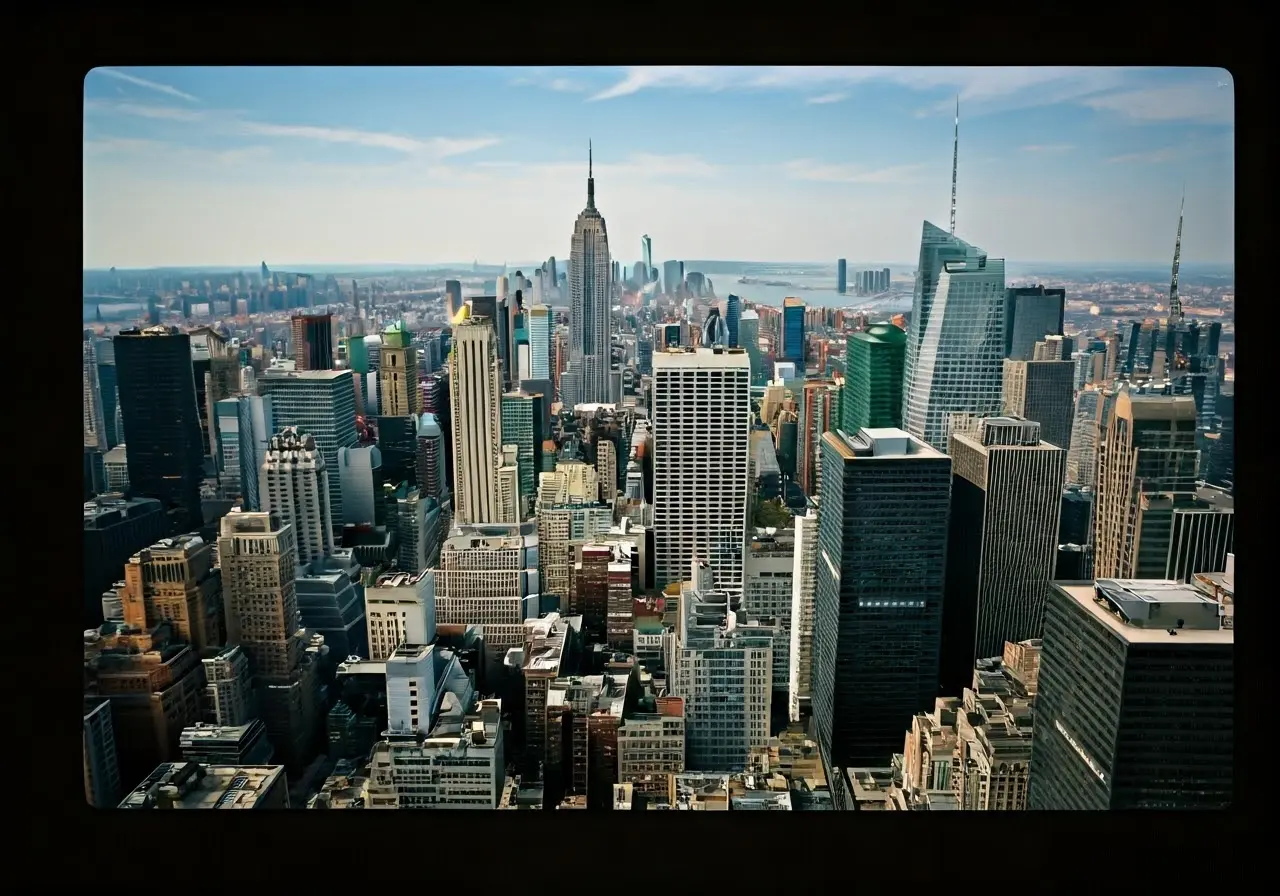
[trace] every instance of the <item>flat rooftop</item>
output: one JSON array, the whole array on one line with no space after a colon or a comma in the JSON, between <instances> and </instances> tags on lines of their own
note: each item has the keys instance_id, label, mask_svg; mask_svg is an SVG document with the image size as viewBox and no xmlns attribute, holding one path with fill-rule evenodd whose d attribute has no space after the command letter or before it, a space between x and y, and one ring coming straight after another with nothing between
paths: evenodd
<instances>
[{"instance_id":1,"label":"flat rooftop","mask_svg":"<svg viewBox=\"0 0 1280 896\"><path fill-rule=\"evenodd\" d=\"M1094 584L1059 584L1055 586L1075 601L1125 643L1138 644L1173 644L1176 637L1178 644L1233 644L1234 631L1214 626L1221 626L1220 605L1188 584L1161 580L1099 580Z\"/></svg>"},{"instance_id":2,"label":"flat rooftop","mask_svg":"<svg viewBox=\"0 0 1280 896\"><path fill-rule=\"evenodd\" d=\"M284 766L211 766L194 763L164 763L120 803L119 809L160 809L159 801L167 789L174 809L254 809L259 799L277 782L283 784ZM204 773L201 777L196 768Z\"/></svg>"},{"instance_id":3,"label":"flat rooftop","mask_svg":"<svg viewBox=\"0 0 1280 896\"><path fill-rule=\"evenodd\" d=\"M263 380L268 380L274 383L283 380L326 381L331 381L341 377L351 375L351 369L311 370L300 371L286 368L269 367L262 376Z\"/></svg>"},{"instance_id":4,"label":"flat rooftop","mask_svg":"<svg viewBox=\"0 0 1280 896\"><path fill-rule=\"evenodd\" d=\"M891 428L861 429L855 436L838 430L825 433L822 438L834 446L844 459L872 460L885 458L898 459L906 457L939 459L946 456L901 429Z\"/></svg>"}]
</instances>

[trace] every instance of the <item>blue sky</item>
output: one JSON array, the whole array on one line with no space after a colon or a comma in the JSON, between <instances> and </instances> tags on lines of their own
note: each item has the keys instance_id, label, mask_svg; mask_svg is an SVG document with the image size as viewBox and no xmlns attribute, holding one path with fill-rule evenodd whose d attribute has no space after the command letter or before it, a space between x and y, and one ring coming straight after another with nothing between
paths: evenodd
<instances>
[{"instance_id":1,"label":"blue sky","mask_svg":"<svg viewBox=\"0 0 1280 896\"><path fill-rule=\"evenodd\" d=\"M587 141L594 140L597 203L607 220L613 254L626 265L639 258L641 234L653 237L655 259L912 261L916 256L922 219L948 224L954 99L961 103L957 234L1010 261L1165 261L1171 254L1181 189L1188 195L1183 258L1188 264L1232 262L1234 255L1234 92L1230 73L1217 69L820 67L442 68L95 68L84 79L84 262L86 267L200 265L487 262L566 257L575 216L585 203Z\"/></svg>"}]
</instances>

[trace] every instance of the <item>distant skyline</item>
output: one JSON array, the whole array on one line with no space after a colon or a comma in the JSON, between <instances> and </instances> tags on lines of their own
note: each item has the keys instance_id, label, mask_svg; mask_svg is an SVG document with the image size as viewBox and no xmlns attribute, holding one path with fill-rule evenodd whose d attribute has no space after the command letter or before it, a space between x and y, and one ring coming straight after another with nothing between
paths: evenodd
<instances>
[{"instance_id":1,"label":"distant skyline","mask_svg":"<svg viewBox=\"0 0 1280 896\"><path fill-rule=\"evenodd\" d=\"M567 257L574 220L586 201L586 141L595 140L596 203L606 218L614 257L628 267L640 256L640 235L653 237L654 259L737 259L766 262L848 258L851 265L916 257L922 219L948 226L954 97L961 101L957 234L1012 264L1090 262L1105 264L1160 262L1170 257L1182 185L1188 194L1182 258L1187 266L1234 262L1234 92L1228 71L1202 68L763 68L663 67L543 69L483 68L95 68L84 79L84 264L85 268L220 267L254 263L421 267L470 258L490 265L517 258Z\"/></svg>"}]
</instances>

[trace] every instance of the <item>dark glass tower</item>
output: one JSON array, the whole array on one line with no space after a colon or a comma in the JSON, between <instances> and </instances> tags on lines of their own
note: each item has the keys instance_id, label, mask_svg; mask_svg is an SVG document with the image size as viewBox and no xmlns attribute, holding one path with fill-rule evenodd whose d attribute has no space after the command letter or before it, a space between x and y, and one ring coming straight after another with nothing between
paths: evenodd
<instances>
[{"instance_id":1,"label":"dark glass tower","mask_svg":"<svg viewBox=\"0 0 1280 896\"><path fill-rule=\"evenodd\" d=\"M1027 361L1033 360L1035 343L1044 340L1046 335L1062 335L1065 305L1065 290L1036 286L1006 289L1005 310L1006 356L1012 360Z\"/></svg>"},{"instance_id":2,"label":"dark glass tower","mask_svg":"<svg viewBox=\"0 0 1280 896\"><path fill-rule=\"evenodd\" d=\"M842 387L840 428L847 432L856 432L863 428L900 428L902 424L902 392L907 336L903 330L889 323L878 323L849 336L847 341L845 379Z\"/></svg>"},{"instance_id":3,"label":"dark glass tower","mask_svg":"<svg viewBox=\"0 0 1280 896\"><path fill-rule=\"evenodd\" d=\"M847 260L842 258L837 260L837 285L836 289L839 294L845 294L847 289Z\"/></svg>"},{"instance_id":4,"label":"dark glass tower","mask_svg":"<svg viewBox=\"0 0 1280 896\"><path fill-rule=\"evenodd\" d=\"M170 327L155 327L123 331L114 338L118 383L131 492L134 496L156 498L169 518L171 533L179 534L198 530L202 524L200 493L204 452L189 337Z\"/></svg>"},{"instance_id":5,"label":"dark glass tower","mask_svg":"<svg viewBox=\"0 0 1280 896\"><path fill-rule=\"evenodd\" d=\"M898 750L913 715L933 708L938 680L952 460L899 430L864 430L855 436L833 431L823 435L817 544L812 706L821 751L832 783L840 780L833 770L849 766L884 766Z\"/></svg>"},{"instance_id":6,"label":"dark glass tower","mask_svg":"<svg viewBox=\"0 0 1280 896\"><path fill-rule=\"evenodd\" d=\"M739 330L742 308L742 299L736 295L730 294L727 299L725 320L727 328L728 340L728 348L739 348Z\"/></svg>"},{"instance_id":7,"label":"dark glass tower","mask_svg":"<svg viewBox=\"0 0 1280 896\"><path fill-rule=\"evenodd\" d=\"M1049 585L1036 707L1028 802L1031 809L1223 809L1231 806L1233 790L1233 629L1221 627L1221 605L1193 586L1163 582L1098 580L1095 585Z\"/></svg>"},{"instance_id":8,"label":"dark glass tower","mask_svg":"<svg viewBox=\"0 0 1280 896\"><path fill-rule=\"evenodd\" d=\"M296 315L291 320L291 332L296 370L328 370L334 368L334 350L331 315Z\"/></svg>"},{"instance_id":9,"label":"dark glass tower","mask_svg":"<svg viewBox=\"0 0 1280 896\"><path fill-rule=\"evenodd\" d=\"M805 305L802 299L789 297L784 299L782 330L782 350L780 360L795 362L797 375L803 374L805 355Z\"/></svg>"}]
</instances>

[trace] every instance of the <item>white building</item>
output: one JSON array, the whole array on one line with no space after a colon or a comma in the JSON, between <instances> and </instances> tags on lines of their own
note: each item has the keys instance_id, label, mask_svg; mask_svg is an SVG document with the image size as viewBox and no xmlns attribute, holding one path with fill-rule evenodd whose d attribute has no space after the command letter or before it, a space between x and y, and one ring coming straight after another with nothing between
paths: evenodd
<instances>
[{"instance_id":1,"label":"white building","mask_svg":"<svg viewBox=\"0 0 1280 896\"><path fill-rule=\"evenodd\" d=\"M503 445L497 469L497 516L491 521L510 524L520 522L520 496L518 459L519 445Z\"/></svg>"},{"instance_id":2,"label":"white building","mask_svg":"<svg viewBox=\"0 0 1280 896\"><path fill-rule=\"evenodd\" d=\"M690 351L668 351L654 355L653 418L654 471L655 584L660 588L681 580L694 557L710 562L717 588L739 596L743 593L749 487L750 379L749 359L742 349L701 349Z\"/></svg>"},{"instance_id":3,"label":"white building","mask_svg":"<svg viewBox=\"0 0 1280 896\"><path fill-rule=\"evenodd\" d=\"M454 506L456 522L460 525L496 522L499 518L498 470L502 446L500 406L502 391L500 362L496 332L492 321L482 318L460 320L454 327L450 360L450 399L452 411L452 435L454 451Z\"/></svg>"},{"instance_id":4,"label":"white building","mask_svg":"<svg viewBox=\"0 0 1280 896\"><path fill-rule=\"evenodd\" d=\"M371 661L386 661L402 645L430 644L435 641L436 619L436 577L433 571L428 570L415 575L396 573L380 576L373 585L365 589L365 608Z\"/></svg>"},{"instance_id":5,"label":"white building","mask_svg":"<svg viewBox=\"0 0 1280 896\"><path fill-rule=\"evenodd\" d=\"M804 517L795 517L795 542L793 558L792 599L788 680L789 684L789 720L799 721L802 706L807 706L811 697L814 613L816 586L817 532L817 511L811 508Z\"/></svg>"},{"instance_id":6,"label":"white building","mask_svg":"<svg viewBox=\"0 0 1280 896\"><path fill-rule=\"evenodd\" d=\"M261 471L259 494L265 512L278 512L283 522L293 526L297 545L299 566L306 566L319 557L334 553L334 544L329 483L325 459L310 434L288 426L272 438Z\"/></svg>"},{"instance_id":7,"label":"white building","mask_svg":"<svg viewBox=\"0 0 1280 896\"><path fill-rule=\"evenodd\" d=\"M381 468L382 462L380 449L374 444L358 444L354 446L339 448L338 455L341 488L343 496L343 524L348 525L372 524L377 516L375 510L377 497L375 472Z\"/></svg>"},{"instance_id":8,"label":"white building","mask_svg":"<svg viewBox=\"0 0 1280 896\"><path fill-rule=\"evenodd\" d=\"M530 379L550 380L550 357L555 319L549 307L538 303L535 295L535 303L529 309L526 323L530 356Z\"/></svg>"},{"instance_id":9,"label":"white building","mask_svg":"<svg viewBox=\"0 0 1280 896\"><path fill-rule=\"evenodd\" d=\"M751 535L748 546L742 607L754 619L773 624L781 633L773 641L773 691L781 695L789 692L790 660L795 538L793 532L787 531L770 534L767 530Z\"/></svg>"},{"instance_id":10,"label":"white building","mask_svg":"<svg viewBox=\"0 0 1280 896\"><path fill-rule=\"evenodd\" d=\"M386 683L388 730L398 734L427 733L431 727L431 711L436 694L434 645L405 643L395 649L386 659Z\"/></svg>"}]
</instances>

